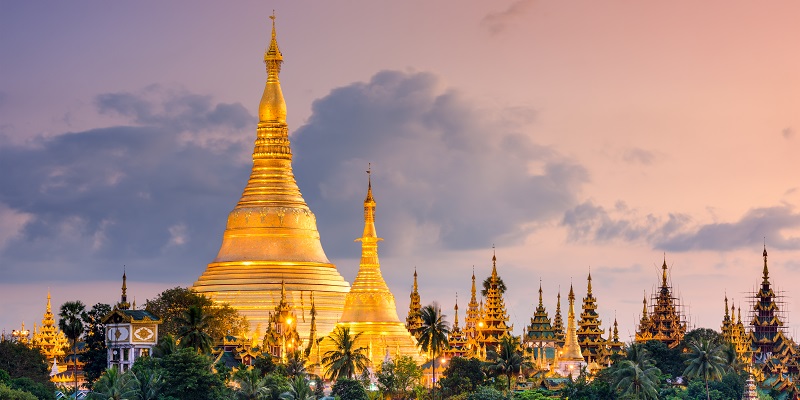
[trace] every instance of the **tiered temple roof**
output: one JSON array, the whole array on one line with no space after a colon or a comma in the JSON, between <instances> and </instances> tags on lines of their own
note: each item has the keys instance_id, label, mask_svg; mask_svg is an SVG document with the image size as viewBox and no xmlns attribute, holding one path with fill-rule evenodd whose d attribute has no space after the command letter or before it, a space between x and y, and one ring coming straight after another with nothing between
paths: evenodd
<instances>
[{"instance_id":1,"label":"tiered temple roof","mask_svg":"<svg viewBox=\"0 0 800 400\"><path fill-rule=\"evenodd\" d=\"M457 357L465 357L469 355L467 345L468 339L464 331L459 327L457 296L456 297L456 302L454 308L454 321L450 330L448 341L449 345L449 349L445 350L445 353L448 358Z\"/></svg>"},{"instance_id":2,"label":"tiered temple roof","mask_svg":"<svg viewBox=\"0 0 800 400\"><path fill-rule=\"evenodd\" d=\"M606 341L602 336L604 332L601 327L601 321L596 311L597 307L596 300L592 293L592 280L590 272L587 279L587 295L583 299L581 318L579 322L579 327L577 331L577 335L584 357L589 364L597 362L600 355L605 346Z\"/></svg>"},{"instance_id":3,"label":"tiered temple roof","mask_svg":"<svg viewBox=\"0 0 800 400\"><path fill-rule=\"evenodd\" d=\"M561 303L560 301L561 297L559 288L557 299L556 311L554 315L553 322L552 326L556 340L554 344L558 347L562 347L565 342L565 331L562 318L561 311Z\"/></svg>"},{"instance_id":4,"label":"tiered temple roof","mask_svg":"<svg viewBox=\"0 0 800 400\"><path fill-rule=\"evenodd\" d=\"M268 323L263 342L263 347L264 351L281 361L286 361L288 354L295 351L302 349L302 344L300 336L297 330L298 320L294 307L289 303L286 296L285 283L281 281L281 294L280 299L273 312L269 313L268 318Z\"/></svg>"},{"instance_id":5,"label":"tiered temple roof","mask_svg":"<svg viewBox=\"0 0 800 400\"><path fill-rule=\"evenodd\" d=\"M504 304L503 294L500 289L500 279L497 272L496 261L496 255L493 255L492 260L493 265L486 297L486 303L483 308L481 319L479 323L477 340L484 352L485 350L496 347L503 337L510 336L513 327L507 325L509 318Z\"/></svg>"},{"instance_id":6,"label":"tiered temple roof","mask_svg":"<svg viewBox=\"0 0 800 400\"><path fill-rule=\"evenodd\" d=\"M678 346L682 340L687 328L687 324L680 312L680 305L678 299L673 296L671 287L668 282L666 259L662 265L662 280L658 293L653 296L651 304L652 310L645 319L647 303L645 299L645 309L639 326L636 335L636 342L645 342L651 340L658 340L666 344L671 348Z\"/></svg>"},{"instance_id":7,"label":"tiered temple roof","mask_svg":"<svg viewBox=\"0 0 800 400\"><path fill-rule=\"evenodd\" d=\"M467 341L466 346L465 357L482 357L480 346L477 340L478 338L478 330L481 324L481 307L477 300L476 279L473 268L471 288L471 295L465 319L465 323L464 334Z\"/></svg>"},{"instance_id":8,"label":"tiered temple roof","mask_svg":"<svg viewBox=\"0 0 800 400\"><path fill-rule=\"evenodd\" d=\"M741 363L745 365L749 363L751 353L750 346L750 340L741 320L741 308L739 311L739 318L737 323L736 316L736 307L731 304L730 313L728 311L728 299L726 294L724 299L725 305L725 312L721 328L722 339L733 346L737 354L737 358Z\"/></svg>"},{"instance_id":9,"label":"tiered temple roof","mask_svg":"<svg viewBox=\"0 0 800 400\"><path fill-rule=\"evenodd\" d=\"M408 331L418 340L421 333L422 324L421 313L421 298L418 291L417 274L416 268L415 267L413 278L413 287L410 296L409 311L407 316L405 325Z\"/></svg>"},{"instance_id":10,"label":"tiered temple roof","mask_svg":"<svg viewBox=\"0 0 800 400\"><path fill-rule=\"evenodd\" d=\"M543 304L543 292L540 280L539 295L539 302L534 314L534 317L530 319L530 325L525 328L525 332L523 338L524 343L531 353L533 364L539 369L547 368L547 360L554 358L555 343L557 339L548 314Z\"/></svg>"},{"instance_id":11,"label":"tiered temple roof","mask_svg":"<svg viewBox=\"0 0 800 400\"><path fill-rule=\"evenodd\" d=\"M63 363L65 355L65 349L69 349L69 343L64 333L58 329L52 312L50 292L48 290L46 307L41 324L38 328L35 324L33 335L31 341L32 345L40 350L52 366L53 360Z\"/></svg>"}]
</instances>

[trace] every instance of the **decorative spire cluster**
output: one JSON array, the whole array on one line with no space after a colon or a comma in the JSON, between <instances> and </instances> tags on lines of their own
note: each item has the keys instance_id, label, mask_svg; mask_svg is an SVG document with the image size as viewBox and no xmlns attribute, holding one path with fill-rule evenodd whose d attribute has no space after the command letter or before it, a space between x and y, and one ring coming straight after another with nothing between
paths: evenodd
<instances>
[{"instance_id":1,"label":"decorative spire cluster","mask_svg":"<svg viewBox=\"0 0 800 400\"><path fill-rule=\"evenodd\" d=\"M51 306L51 296L48 289L46 308L41 322L41 326L37 327L34 324L34 330L31 341L32 345L40 350L50 365L55 361L63 363L65 355L64 349L68 347L68 340L63 332L58 329Z\"/></svg>"},{"instance_id":2,"label":"decorative spire cluster","mask_svg":"<svg viewBox=\"0 0 800 400\"><path fill-rule=\"evenodd\" d=\"M534 317L530 319L530 325L526 327L523 339L529 349L533 350L534 365L541 369L546 368L548 358L552 358L555 354L547 355L547 349L552 353L555 348L556 336L552 326L551 321L543 303L543 294L542 285L540 279L539 292L539 302L534 314Z\"/></svg>"},{"instance_id":3,"label":"decorative spire cluster","mask_svg":"<svg viewBox=\"0 0 800 400\"><path fill-rule=\"evenodd\" d=\"M502 292L500 287L501 281L497 271L497 261L496 254L493 254L492 261L492 271L489 281L489 286L487 290L486 302L483 308L477 331L477 341L483 350L494 348L504 337L510 336L513 326L508 326L508 322L509 318L506 310Z\"/></svg>"},{"instance_id":4,"label":"decorative spire cluster","mask_svg":"<svg viewBox=\"0 0 800 400\"><path fill-rule=\"evenodd\" d=\"M418 339L421 332L422 325L421 312L421 298L418 291L417 272L415 267L413 278L413 287L410 296L409 311L407 316L405 325L408 331Z\"/></svg>"},{"instance_id":5,"label":"decorative spire cluster","mask_svg":"<svg viewBox=\"0 0 800 400\"><path fill-rule=\"evenodd\" d=\"M647 310L646 297L645 298L645 307L641 321L636 334L635 342L642 343L651 340L658 340L664 343L671 348L677 347L683 339L687 329L687 323L681 313L679 299L673 296L671 287L669 284L667 274L668 268L665 257L662 266L662 277L658 293L653 296L651 300L652 311L648 314Z\"/></svg>"}]
</instances>

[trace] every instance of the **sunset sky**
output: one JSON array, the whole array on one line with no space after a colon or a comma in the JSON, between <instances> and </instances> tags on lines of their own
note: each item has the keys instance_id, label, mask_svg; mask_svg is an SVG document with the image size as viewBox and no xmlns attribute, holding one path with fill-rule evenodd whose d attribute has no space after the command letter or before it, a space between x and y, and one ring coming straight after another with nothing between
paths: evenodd
<instances>
[{"instance_id":1,"label":"sunset sky","mask_svg":"<svg viewBox=\"0 0 800 400\"><path fill-rule=\"evenodd\" d=\"M479 281L489 275L494 244L500 274L507 284L506 304L517 335L533 315L540 280L551 317L559 286L565 298L571 281L578 297L584 297L590 267L603 329L618 318L622 340L630 341L641 312L643 295L653 292L665 256L672 282L694 326L720 329L725 294L739 306L760 281L763 245L766 241L772 282L785 291L790 335L797 335L797 278L800 271L800 162L800 1L565 2L517 1L292 2L288 1L0 2L0 328L8 332L41 321L49 287L55 307L68 300L113 303L118 300L121 274L127 269L129 294L140 304L167 288L192 285L218 251L228 213L238 201L250 170L258 104L266 77L262 60L269 38L269 17L275 9L279 42L284 58L281 82L286 99L297 183L317 219L325 252L349 282L356 276L367 163L372 163L382 270L404 319L415 266L423 303L440 302L450 322L457 291L463 324L473 266Z\"/></svg>"}]
</instances>

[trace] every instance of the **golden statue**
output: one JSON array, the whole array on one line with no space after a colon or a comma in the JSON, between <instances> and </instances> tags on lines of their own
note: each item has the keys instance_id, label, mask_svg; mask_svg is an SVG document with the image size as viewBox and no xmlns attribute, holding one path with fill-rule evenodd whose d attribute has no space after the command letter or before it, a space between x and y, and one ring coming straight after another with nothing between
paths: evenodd
<instances>
[{"instance_id":1,"label":"golden statue","mask_svg":"<svg viewBox=\"0 0 800 400\"><path fill-rule=\"evenodd\" d=\"M281 300L281 282L285 282L285 299L295 307L301 302L298 314L304 315L310 312L310 304L301 304L302 291L314 292L317 330L326 335L340 318L349 286L326 256L321 245L315 217L302 197L295 180L291 164L292 156L286 120L286 107L279 80L279 74L283 59L276 40L275 19L272 15L272 40L264 56L267 78L260 104L251 175L239 202L229 216L218 255L194 284L193 289L219 302L226 302L248 318L252 329L269 324L269 315ZM310 322L298 321L297 330L302 338L309 337Z\"/></svg>"}]
</instances>

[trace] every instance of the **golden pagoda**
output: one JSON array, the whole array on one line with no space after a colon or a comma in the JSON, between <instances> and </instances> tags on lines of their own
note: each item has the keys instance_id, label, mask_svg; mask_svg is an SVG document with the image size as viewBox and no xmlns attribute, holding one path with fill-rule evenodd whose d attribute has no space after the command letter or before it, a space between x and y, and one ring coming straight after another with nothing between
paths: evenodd
<instances>
[{"instance_id":1,"label":"golden pagoda","mask_svg":"<svg viewBox=\"0 0 800 400\"><path fill-rule=\"evenodd\" d=\"M417 340L421 333L422 324L421 313L421 299L418 291L417 274L416 268L415 267L413 278L413 287L410 296L409 311L407 316L405 325L408 331L412 333Z\"/></svg>"},{"instance_id":2,"label":"golden pagoda","mask_svg":"<svg viewBox=\"0 0 800 400\"><path fill-rule=\"evenodd\" d=\"M736 312L736 307L732 305L729 314L728 309L728 299L726 294L724 299L725 305L725 312L721 329L721 335L724 341L732 345L737 355L737 359L744 365L748 365L751 351L750 346L750 341L748 336L741 321L741 309L739 313L739 320L735 322Z\"/></svg>"},{"instance_id":3,"label":"golden pagoda","mask_svg":"<svg viewBox=\"0 0 800 400\"><path fill-rule=\"evenodd\" d=\"M296 304L303 291L314 291L316 303L316 322L319 332L328 333L340 317L349 286L326 256L321 244L315 218L299 191L292 169L292 156L286 120L286 107L279 80L279 74L283 59L276 40L275 19L273 14L271 43L264 56L267 78L258 113L259 117L253 154L253 168L248 182L238 203L229 215L218 255L194 284L193 290L211 297L214 301L228 303L248 319L253 330L268 323L269 314L280 301L282 282L285 282L285 295L288 301ZM311 323L301 321L296 328L302 337L308 337ZM303 315L310 310L302 309Z\"/></svg>"},{"instance_id":4,"label":"golden pagoda","mask_svg":"<svg viewBox=\"0 0 800 400\"><path fill-rule=\"evenodd\" d=\"M645 298L645 309L639 326L636 333L635 342L642 343L651 340L657 340L665 343L668 347L673 348L677 347L682 340L686 332L688 323L683 319L680 310L681 307L677 298L672 296L672 289L668 282L666 259L662 265L662 280L658 293L653 295L651 300L652 310L647 318L647 306Z\"/></svg>"},{"instance_id":5,"label":"golden pagoda","mask_svg":"<svg viewBox=\"0 0 800 400\"><path fill-rule=\"evenodd\" d=\"M577 336L586 361L590 364L597 362L601 351L606 345L606 341L602 336L604 331L601 327L601 321L596 311L597 307L595 299L592 292L592 278L590 272L587 279L587 295L583 300L582 311L577 332Z\"/></svg>"},{"instance_id":6,"label":"golden pagoda","mask_svg":"<svg viewBox=\"0 0 800 400\"><path fill-rule=\"evenodd\" d=\"M483 323L481 320L481 307L477 301L476 286L476 279L473 268L471 290L471 296L466 314L465 321L464 335L467 341L465 347L464 357L469 358L474 357L483 358L480 346L477 340L478 336L478 329L482 327Z\"/></svg>"},{"instance_id":7,"label":"golden pagoda","mask_svg":"<svg viewBox=\"0 0 800 400\"><path fill-rule=\"evenodd\" d=\"M388 355L392 357L410 356L418 363L424 361L417 346L417 341L407 329L398 316L394 297L382 277L378 252L378 242L384 239L377 237L375 225L375 209L376 203L373 197L370 179L366 197L364 201L364 229L362 237L355 240L361 242L362 254L358 273L350 291L346 296L344 308L341 318L336 327L348 327L351 335L360 334L355 347L367 347L372 369L377 370ZM334 347L331 339L327 338L320 343L320 351L323 356Z\"/></svg>"},{"instance_id":8,"label":"golden pagoda","mask_svg":"<svg viewBox=\"0 0 800 400\"><path fill-rule=\"evenodd\" d=\"M45 357L48 362L52 365L54 361L63 362L65 355L65 349L69 349L69 343L64 333L58 329L52 312L50 292L48 290L46 308L40 327L34 326L34 332L31 340L33 347L38 348Z\"/></svg>"},{"instance_id":9,"label":"golden pagoda","mask_svg":"<svg viewBox=\"0 0 800 400\"><path fill-rule=\"evenodd\" d=\"M575 295L571 284L570 291L568 296L569 302L567 325L567 330L565 336L565 344L560 350L554 363L556 372L563 376L569 376L574 379L580 374L582 368L587 365L581 351L581 348L578 339L575 318L574 305Z\"/></svg>"},{"instance_id":10,"label":"golden pagoda","mask_svg":"<svg viewBox=\"0 0 800 400\"><path fill-rule=\"evenodd\" d=\"M496 255L493 255L492 260L493 265L486 297L486 303L481 315L481 320L479 323L477 340L481 347L483 352L495 348L504 337L510 336L513 328L506 325L509 319L499 285L500 281L497 271L496 264Z\"/></svg>"}]
</instances>

